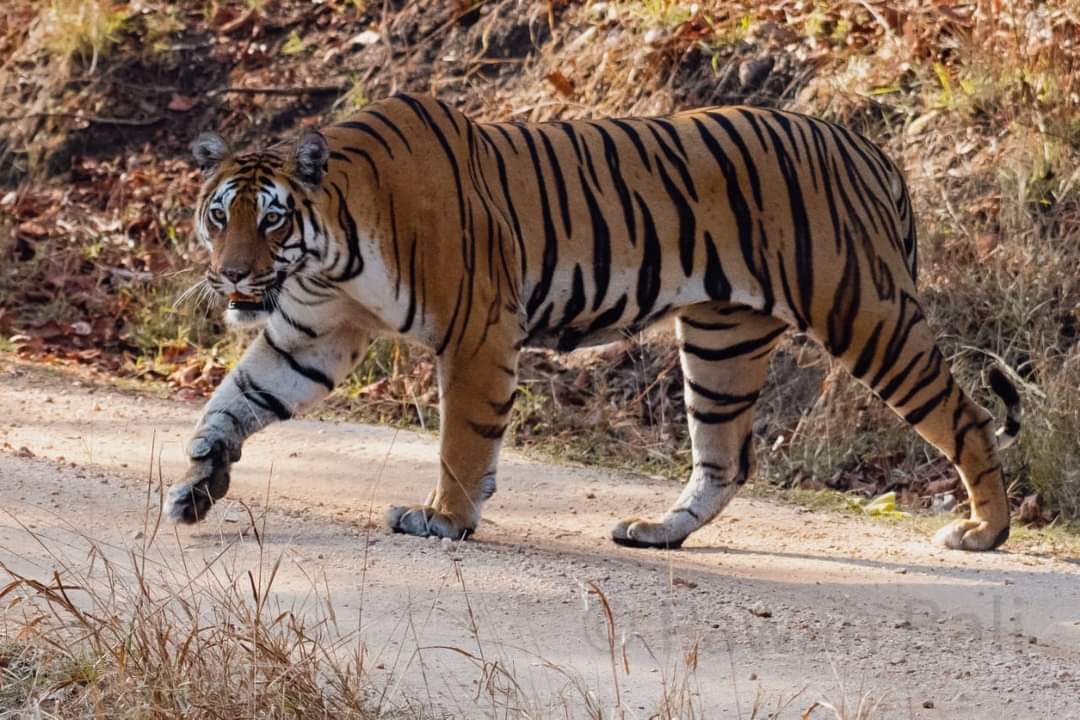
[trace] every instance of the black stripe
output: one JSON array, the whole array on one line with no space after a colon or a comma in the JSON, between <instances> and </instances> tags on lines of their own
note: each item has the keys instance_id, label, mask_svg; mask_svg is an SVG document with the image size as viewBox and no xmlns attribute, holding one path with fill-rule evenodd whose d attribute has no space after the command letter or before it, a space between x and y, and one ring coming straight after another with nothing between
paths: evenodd
<instances>
[{"instance_id":1,"label":"black stripe","mask_svg":"<svg viewBox=\"0 0 1080 720\"><path fill-rule=\"evenodd\" d=\"M689 387L694 393L714 402L720 404L755 403L759 396L759 392L756 391L748 394L732 394L720 392L705 387L691 380L687 379L687 383Z\"/></svg>"},{"instance_id":2,"label":"black stripe","mask_svg":"<svg viewBox=\"0 0 1080 720\"><path fill-rule=\"evenodd\" d=\"M758 171L751 154L743 139L741 134L724 114L718 113L708 113L707 116L724 130L729 139L738 149L749 179L754 199L759 210L763 209L763 201Z\"/></svg>"},{"instance_id":3,"label":"black stripe","mask_svg":"<svg viewBox=\"0 0 1080 720\"><path fill-rule=\"evenodd\" d=\"M910 373L919 359L925 355L925 351L921 351L915 354L905 367L893 377L885 387L877 393L883 401L887 402L898 389Z\"/></svg>"},{"instance_id":4,"label":"black stripe","mask_svg":"<svg viewBox=\"0 0 1080 720\"><path fill-rule=\"evenodd\" d=\"M585 334L586 336L615 324L620 320L628 301L627 295L624 293L620 297L616 304L596 317L590 325Z\"/></svg>"},{"instance_id":5,"label":"black stripe","mask_svg":"<svg viewBox=\"0 0 1080 720\"><path fill-rule=\"evenodd\" d=\"M331 184L337 195L339 205L338 210L338 223L345 232L348 257L344 270L332 279L337 282L344 282L361 274L364 264L361 254L359 236L356 223L348 209L344 193L338 185Z\"/></svg>"},{"instance_id":6,"label":"black stripe","mask_svg":"<svg viewBox=\"0 0 1080 720\"><path fill-rule=\"evenodd\" d=\"M681 349L687 353L708 361L726 360L732 358L751 353L767 346L787 330L788 326L784 325L758 338L737 343L727 347L715 349L703 347L689 343L683 343Z\"/></svg>"},{"instance_id":7,"label":"black stripe","mask_svg":"<svg viewBox=\"0 0 1080 720\"><path fill-rule=\"evenodd\" d=\"M497 440L501 438L507 429L507 425L482 424L469 420L468 423L472 430L485 439L493 440Z\"/></svg>"},{"instance_id":8,"label":"black stripe","mask_svg":"<svg viewBox=\"0 0 1080 720\"><path fill-rule=\"evenodd\" d=\"M896 326L892 335L886 347L879 370L869 384L875 388L883 379L886 373L894 367L907 344L909 335L914 327L923 320L923 315L915 299L904 291L900 297L900 321Z\"/></svg>"},{"instance_id":9,"label":"black stripe","mask_svg":"<svg viewBox=\"0 0 1080 720\"><path fill-rule=\"evenodd\" d=\"M618 119L610 119L609 122L613 125L621 129L629 138L637 151L641 161L651 174L652 170L646 150L638 134L629 123Z\"/></svg>"},{"instance_id":10,"label":"black stripe","mask_svg":"<svg viewBox=\"0 0 1080 720\"><path fill-rule=\"evenodd\" d=\"M318 337L318 333L308 326L299 322L286 313L282 307L279 304L276 308L277 314L292 328L312 338Z\"/></svg>"},{"instance_id":11,"label":"black stripe","mask_svg":"<svg viewBox=\"0 0 1080 720\"><path fill-rule=\"evenodd\" d=\"M444 132L434 121L427 109L417 100L406 95L399 95L394 97L405 102L425 123L434 134L444 153L452 169L456 188L459 224L464 229L465 215L464 198L459 165Z\"/></svg>"},{"instance_id":12,"label":"black stripe","mask_svg":"<svg viewBox=\"0 0 1080 720\"><path fill-rule=\"evenodd\" d=\"M619 151L611 136L602 126L595 123L587 123L600 135L604 149L604 154L611 180L619 197L628 234L628 238L632 245L636 244L636 219L629 190L623 177L620 166Z\"/></svg>"},{"instance_id":13,"label":"black stripe","mask_svg":"<svg viewBox=\"0 0 1080 720\"><path fill-rule=\"evenodd\" d=\"M852 368L852 373L856 378L861 380L867 373L874 358L883 326L883 321L879 321L876 325L870 336L864 345L856 362Z\"/></svg>"},{"instance_id":14,"label":"black stripe","mask_svg":"<svg viewBox=\"0 0 1080 720\"><path fill-rule=\"evenodd\" d=\"M812 238L810 232L811 227L804 201L799 175L799 166L791 160L784 147L781 139L777 136L768 123L763 123L771 139L777 156L777 160L787 191L791 213L791 225L794 237L795 255L794 259L802 317L806 319L807 325L813 321L811 315L814 279L814 262Z\"/></svg>"},{"instance_id":15,"label":"black stripe","mask_svg":"<svg viewBox=\"0 0 1080 720\"><path fill-rule=\"evenodd\" d=\"M568 239L571 235L571 225L566 184L557 155L542 126L537 131L546 151L551 168L553 180L559 204L565 232Z\"/></svg>"},{"instance_id":16,"label":"black stripe","mask_svg":"<svg viewBox=\"0 0 1080 720\"><path fill-rule=\"evenodd\" d=\"M507 415L511 410L518 394L518 390L514 389L506 401L502 403L491 401L488 402L496 415Z\"/></svg>"},{"instance_id":17,"label":"black stripe","mask_svg":"<svg viewBox=\"0 0 1080 720\"><path fill-rule=\"evenodd\" d=\"M953 382L951 376L947 378L946 386L938 393L921 406L904 416L904 419L913 426L918 424L943 403L952 392L953 388Z\"/></svg>"},{"instance_id":18,"label":"black stripe","mask_svg":"<svg viewBox=\"0 0 1080 720\"><path fill-rule=\"evenodd\" d=\"M578 168L579 179L589 212L593 236L593 272L595 288L595 293L592 304L592 308L595 312L602 303L606 295L610 280L611 264L611 254L610 231L599 206L591 189L585 179L582 170Z\"/></svg>"},{"instance_id":19,"label":"black stripe","mask_svg":"<svg viewBox=\"0 0 1080 720\"><path fill-rule=\"evenodd\" d=\"M708 131L704 124L697 118L691 118L703 141L724 175L729 209L735 217L738 238L744 262L752 275L758 280L763 289L767 283L762 282L754 260L755 248L753 238L753 223L748 206L739 186L737 170L715 138Z\"/></svg>"},{"instance_id":20,"label":"black stripe","mask_svg":"<svg viewBox=\"0 0 1080 720\"><path fill-rule=\"evenodd\" d=\"M368 153L362 149L350 146L342 147L342 149L357 156L366 162L370 168L374 176L377 185L380 185L380 175L377 167L374 161ZM342 155L342 159L348 162L348 158Z\"/></svg>"},{"instance_id":21,"label":"black stripe","mask_svg":"<svg viewBox=\"0 0 1080 720\"><path fill-rule=\"evenodd\" d=\"M832 303L827 316L827 346L832 355L841 356L851 345L854 333L854 328L860 309L861 276L860 267L852 238L848 230L844 227L844 234L846 245L845 251L846 257L843 271L837 283Z\"/></svg>"},{"instance_id":22,"label":"black stripe","mask_svg":"<svg viewBox=\"0 0 1080 720\"><path fill-rule=\"evenodd\" d=\"M660 292L662 255L659 240L654 222L646 204L640 194L634 190L634 194L643 217L643 256L641 265L639 269L637 287L637 301L639 309L634 321L641 320L650 313Z\"/></svg>"},{"instance_id":23,"label":"black stripe","mask_svg":"<svg viewBox=\"0 0 1080 720\"><path fill-rule=\"evenodd\" d=\"M511 195L505 161L497 147L494 152L501 187L505 202L504 205L509 212L514 236L517 242L520 259L521 274L524 278L527 267L527 255L523 232ZM505 138L512 148L517 153L509 136L503 128L496 126L498 130L504 134Z\"/></svg>"},{"instance_id":24,"label":"black stripe","mask_svg":"<svg viewBox=\"0 0 1080 720\"><path fill-rule=\"evenodd\" d=\"M905 406L921 391L927 387L939 377L943 360L943 356L938 352L932 351L927 360L926 367L922 372L918 381L895 405L901 408Z\"/></svg>"},{"instance_id":25,"label":"black stripe","mask_svg":"<svg viewBox=\"0 0 1080 720\"><path fill-rule=\"evenodd\" d=\"M376 130L366 123L358 121L348 121L339 124L339 127L347 128L357 130L368 135L376 140L388 154L391 160L395 158L392 149L382 136Z\"/></svg>"},{"instance_id":26,"label":"black stripe","mask_svg":"<svg viewBox=\"0 0 1080 720\"><path fill-rule=\"evenodd\" d=\"M452 336L457 320L458 315L460 311L463 289L463 282L459 280L457 295L453 312L445 334L436 349L436 355L439 356L444 352Z\"/></svg>"},{"instance_id":27,"label":"black stripe","mask_svg":"<svg viewBox=\"0 0 1080 720\"><path fill-rule=\"evenodd\" d=\"M691 198L696 202L699 200L693 180L684 161L667 145L653 127L650 124L649 129L657 144L673 167L677 170Z\"/></svg>"},{"instance_id":28,"label":"black stripe","mask_svg":"<svg viewBox=\"0 0 1080 720\"><path fill-rule=\"evenodd\" d=\"M526 126L517 126L526 143L534 168L540 200L545 241L541 264L541 273L526 305L526 315L530 320L546 298L551 287L558 254L558 240L556 234L546 187L545 178L534 141Z\"/></svg>"},{"instance_id":29,"label":"black stripe","mask_svg":"<svg viewBox=\"0 0 1080 720\"><path fill-rule=\"evenodd\" d=\"M696 238L696 224L694 211L669 176L659 158L656 157L657 168L666 191L676 210L679 222L679 252L685 276L689 277L693 270L693 261Z\"/></svg>"},{"instance_id":30,"label":"black stripe","mask_svg":"<svg viewBox=\"0 0 1080 720\"><path fill-rule=\"evenodd\" d=\"M217 415L222 415L228 418L236 430L244 433L244 426L236 415L227 409L217 409L207 413L208 416Z\"/></svg>"},{"instance_id":31,"label":"black stripe","mask_svg":"<svg viewBox=\"0 0 1080 720\"><path fill-rule=\"evenodd\" d=\"M739 323L717 322L707 322L684 316L680 316L679 321L692 328L705 331L716 331L733 329L739 326Z\"/></svg>"},{"instance_id":32,"label":"black stripe","mask_svg":"<svg viewBox=\"0 0 1080 720\"><path fill-rule=\"evenodd\" d=\"M706 263L704 279L704 288L711 299L723 301L730 300L732 287L724 271L711 235L709 231L704 232L704 241L706 253Z\"/></svg>"},{"instance_id":33,"label":"black stripe","mask_svg":"<svg viewBox=\"0 0 1080 720\"><path fill-rule=\"evenodd\" d=\"M291 413L283 403L275 396L264 389L252 380L245 371L238 368L233 373L234 381L244 397L258 406L272 413L280 420L284 421L291 417Z\"/></svg>"},{"instance_id":34,"label":"black stripe","mask_svg":"<svg viewBox=\"0 0 1080 720\"><path fill-rule=\"evenodd\" d=\"M670 121L663 118L655 118L652 122L663 129L671 138L685 161L689 159L685 148L678 133Z\"/></svg>"},{"instance_id":35,"label":"black stripe","mask_svg":"<svg viewBox=\"0 0 1080 720\"><path fill-rule=\"evenodd\" d=\"M417 238L414 233L410 251L409 266L409 302L405 319L399 328L399 332L404 333L408 332L411 328L414 321L417 302L416 277L416 266Z\"/></svg>"},{"instance_id":36,"label":"black stripe","mask_svg":"<svg viewBox=\"0 0 1080 720\"><path fill-rule=\"evenodd\" d=\"M966 435L973 429L981 429L990 424L993 418L987 418L983 421L978 423L973 420L969 422L957 430L954 439L955 453L953 459L954 462L958 462L962 455L966 440Z\"/></svg>"},{"instance_id":37,"label":"black stripe","mask_svg":"<svg viewBox=\"0 0 1080 720\"><path fill-rule=\"evenodd\" d=\"M737 485L742 485L746 483L750 475L752 460L752 444L753 436L752 431L748 431L741 445L738 465L739 469L736 478Z\"/></svg>"},{"instance_id":38,"label":"black stripe","mask_svg":"<svg viewBox=\"0 0 1080 720\"><path fill-rule=\"evenodd\" d=\"M687 405L687 411L693 419L704 424L718 424L730 422L743 414L754 405L748 404L734 410L725 412L703 411L699 410L692 405Z\"/></svg>"},{"instance_id":39,"label":"black stripe","mask_svg":"<svg viewBox=\"0 0 1080 720\"><path fill-rule=\"evenodd\" d=\"M383 114L376 110L370 109L365 111L367 113L372 115L377 118L393 132L394 132L410 153L413 151L406 137L397 126L397 125Z\"/></svg>"},{"instance_id":40,"label":"black stripe","mask_svg":"<svg viewBox=\"0 0 1080 720\"><path fill-rule=\"evenodd\" d=\"M559 324L559 327L568 325L584 310L586 303L583 275L579 264L575 264L574 268L572 284L571 296L564 309L563 317Z\"/></svg>"},{"instance_id":41,"label":"black stripe","mask_svg":"<svg viewBox=\"0 0 1080 720\"><path fill-rule=\"evenodd\" d=\"M286 362L292 370L301 375L310 381L325 386L329 392L334 389L334 381L322 371L316 368L300 363L293 355L283 348L278 345L272 338L269 332L264 332L263 336L268 346L279 354Z\"/></svg>"}]
</instances>

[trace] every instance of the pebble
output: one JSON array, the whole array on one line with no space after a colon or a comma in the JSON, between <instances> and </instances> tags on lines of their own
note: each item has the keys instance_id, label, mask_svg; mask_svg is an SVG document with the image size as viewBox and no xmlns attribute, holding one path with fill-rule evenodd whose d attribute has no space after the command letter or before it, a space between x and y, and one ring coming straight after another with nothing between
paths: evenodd
<instances>
[{"instance_id":1,"label":"pebble","mask_svg":"<svg viewBox=\"0 0 1080 720\"><path fill-rule=\"evenodd\" d=\"M772 617L772 612L762 601L758 601L750 607L750 611L753 615L764 618Z\"/></svg>"}]
</instances>

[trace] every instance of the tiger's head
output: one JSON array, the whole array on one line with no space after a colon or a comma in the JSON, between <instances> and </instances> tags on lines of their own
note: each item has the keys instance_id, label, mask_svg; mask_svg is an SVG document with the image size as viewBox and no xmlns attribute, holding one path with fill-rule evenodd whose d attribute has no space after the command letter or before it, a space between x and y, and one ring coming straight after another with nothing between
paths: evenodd
<instances>
[{"instance_id":1,"label":"tiger's head","mask_svg":"<svg viewBox=\"0 0 1080 720\"><path fill-rule=\"evenodd\" d=\"M288 276L299 271L313 257L311 244L321 228L311 212L310 198L318 189L326 168L329 152L326 140L319 132L309 131L293 146L281 144L257 151L234 154L218 134L211 132L202 133L192 144L193 155L205 178L196 207L195 226L198 239L211 253L205 283L229 302L225 321L240 326L262 324L273 307L277 291ZM305 217L304 206L310 209Z\"/></svg>"}]
</instances>

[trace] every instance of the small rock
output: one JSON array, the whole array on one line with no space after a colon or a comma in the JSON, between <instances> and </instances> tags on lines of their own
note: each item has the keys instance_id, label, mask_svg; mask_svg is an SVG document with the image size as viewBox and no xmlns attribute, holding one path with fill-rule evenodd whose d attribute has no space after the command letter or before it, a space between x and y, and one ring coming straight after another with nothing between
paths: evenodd
<instances>
[{"instance_id":1,"label":"small rock","mask_svg":"<svg viewBox=\"0 0 1080 720\"><path fill-rule=\"evenodd\" d=\"M381 37L380 33L372 30L365 30L349 40L350 45L359 45L364 47L372 45L380 41Z\"/></svg>"},{"instance_id":2,"label":"small rock","mask_svg":"<svg viewBox=\"0 0 1080 720\"><path fill-rule=\"evenodd\" d=\"M774 67L775 60L771 55L742 62L739 67L738 72L739 83L743 89L755 89L763 85Z\"/></svg>"},{"instance_id":3,"label":"small rock","mask_svg":"<svg viewBox=\"0 0 1080 720\"><path fill-rule=\"evenodd\" d=\"M927 700L922 703L922 707L925 709L934 709L935 705L933 701L931 700Z\"/></svg>"},{"instance_id":4,"label":"small rock","mask_svg":"<svg viewBox=\"0 0 1080 720\"><path fill-rule=\"evenodd\" d=\"M758 675L754 672L751 672L749 676L749 680L751 681L755 681L758 679Z\"/></svg>"},{"instance_id":5,"label":"small rock","mask_svg":"<svg viewBox=\"0 0 1080 720\"><path fill-rule=\"evenodd\" d=\"M762 601L758 601L750 607L750 612L757 617L768 618L772 617L772 612Z\"/></svg>"},{"instance_id":6,"label":"small rock","mask_svg":"<svg viewBox=\"0 0 1080 720\"><path fill-rule=\"evenodd\" d=\"M137 540L141 540L144 536L144 532L141 530L136 530L132 535L132 539Z\"/></svg>"}]
</instances>

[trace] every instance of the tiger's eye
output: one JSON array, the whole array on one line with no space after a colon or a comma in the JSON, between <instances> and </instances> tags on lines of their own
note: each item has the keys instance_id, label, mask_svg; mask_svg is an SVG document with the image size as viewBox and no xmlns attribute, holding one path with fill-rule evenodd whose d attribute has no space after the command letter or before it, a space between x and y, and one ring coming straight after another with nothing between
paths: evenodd
<instances>
[{"instance_id":1,"label":"tiger's eye","mask_svg":"<svg viewBox=\"0 0 1080 720\"><path fill-rule=\"evenodd\" d=\"M282 218L282 214L278 212L272 211L264 214L264 222L267 227L271 227L277 224Z\"/></svg>"},{"instance_id":2,"label":"tiger's eye","mask_svg":"<svg viewBox=\"0 0 1080 720\"><path fill-rule=\"evenodd\" d=\"M210 210L210 215L213 221L220 225L224 225L226 221L227 217L225 211L219 208L214 208Z\"/></svg>"}]
</instances>

